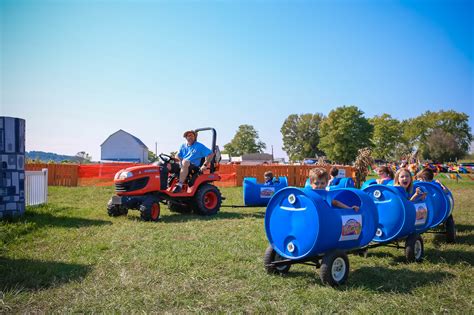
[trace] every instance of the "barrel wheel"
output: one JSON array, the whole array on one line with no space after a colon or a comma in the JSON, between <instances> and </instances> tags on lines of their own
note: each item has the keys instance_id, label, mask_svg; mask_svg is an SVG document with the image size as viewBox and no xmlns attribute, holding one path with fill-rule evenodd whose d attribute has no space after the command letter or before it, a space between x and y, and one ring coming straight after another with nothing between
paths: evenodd
<instances>
[{"instance_id":1,"label":"barrel wheel","mask_svg":"<svg viewBox=\"0 0 474 315\"><path fill-rule=\"evenodd\" d=\"M405 255L407 262L420 262L423 260L424 256L424 246L422 237L418 234L412 234L406 239L405 244Z\"/></svg>"},{"instance_id":2,"label":"barrel wheel","mask_svg":"<svg viewBox=\"0 0 474 315\"><path fill-rule=\"evenodd\" d=\"M446 239L447 243L455 243L456 235L456 229L454 220L452 215L450 215L445 222L446 232Z\"/></svg>"},{"instance_id":3,"label":"barrel wheel","mask_svg":"<svg viewBox=\"0 0 474 315\"><path fill-rule=\"evenodd\" d=\"M264 257L264 266L267 273L272 274L284 274L288 273L291 267L291 264L276 266L272 265L273 262L283 260L284 258L279 255L272 247L273 246L268 246L265 252Z\"/></svg>"},{"instance_id":4,"label":"barrel wheel","mask_svg":"<svg viewBox=\"0 0 474 315\"><path fill-rule=\"evenodd\" d=\"M347 280L349 273L349 262L347 254L345 252L338 250L334 250L325 255L322 259L322 262L320 270L320 275L321 281L325 284L332 286L338 286L342 284Z\"/></svg>"},{"instance_id":5,"label":"barrel wheel","mask_svg":"<svg viewBox=\"0 0 474 315\"><path fill-rule=\"evenodd\" d=\"M141 214L141 219L144 221L151 221L155 222L159 220L160 212L160 206L159 201L157 198L153 197L148 197L142 204L139 209Z\"/></svg>"}]
</instances>

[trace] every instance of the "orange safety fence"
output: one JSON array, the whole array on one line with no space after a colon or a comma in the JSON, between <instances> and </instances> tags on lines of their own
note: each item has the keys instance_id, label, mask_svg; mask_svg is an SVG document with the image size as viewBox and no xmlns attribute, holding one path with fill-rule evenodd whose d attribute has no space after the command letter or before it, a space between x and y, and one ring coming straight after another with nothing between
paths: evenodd
<instances>
[{"instance_id":1,"label":"orange safety fence","mask_svg":"<svg viewBox=\"0 0 474 315\"><path fill-rule=\"evenodd\" d=\"M221 180L213 183L217 185L217 186L222 187L235 187L236 185L236 173L237 165L233 164L220 164L217 171L216 172L220 175L221 179Z\"/></svg>"},{"instance_id":2,"label":"orange safety fence","mask_svg":"<svg viewBox=\"0 0 474 315\"><path fill-rule=\"evenodd\" d=\"M113 178L118 171L125 168L145 164L131 163L111 163L89 164L78 165L76 164L49 164L36 163L32 164L26 164L26 170L40 170L43 168L48 168L48 184L52 186L108 186L113 185ZM229 187L242 186L244 177L256 177L258 182L264 182L263 174L267 171L272 171L275 176L287 176L289 186L294 186L303 187L308 176L309 170L316 166L298 165L245 165L223 164L216 171L221 177L220 181L214 182L217 186L224 187ZM354 170L351 166L336 166L340 169L344 169L346 177L355 177ZM329 169L332 165L328 165L325 169Z\"/></svg>"},{"instance_id":3,"label":"orange safety fence","mask_svg":"<svg viewBox=\"0 0 474 315\"><path fill-rule=\"evenodd\" d=\"M113 180L116 173L121 170L132 166L145 165L138 163L102 163L98 164L89 164L79 165L79 186L106 186L113 185Z\"/></svg>"}]
</instances>

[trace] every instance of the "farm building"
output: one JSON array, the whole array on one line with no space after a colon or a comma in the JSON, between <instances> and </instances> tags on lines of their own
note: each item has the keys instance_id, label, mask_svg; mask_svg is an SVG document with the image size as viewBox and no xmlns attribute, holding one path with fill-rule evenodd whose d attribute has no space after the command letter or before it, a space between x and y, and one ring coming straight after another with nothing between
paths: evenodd
<instances>
[{"instance_id":1,"label":"farm building","mask_svg":"<svg viewBox=\"0 0 474 315\"><path fill-rule=\"evenodd\" d=\"M267 153L251 153L253 154L248 154L242 155L241 160L241 164L244 165L253 165L268 164L272 163L272 155Z\"/></svg>"},{"instance_id":2,"label":"farm building","mask_svg":"<svg viewBox=\"0 0 474 315\"><path fill-rule=\"evenodd\" d=\"M142 163L148 163L148 148L140 139L120 129L108 137L101 145L101 161L137 162Z\"/></svg>"}]
</instances>

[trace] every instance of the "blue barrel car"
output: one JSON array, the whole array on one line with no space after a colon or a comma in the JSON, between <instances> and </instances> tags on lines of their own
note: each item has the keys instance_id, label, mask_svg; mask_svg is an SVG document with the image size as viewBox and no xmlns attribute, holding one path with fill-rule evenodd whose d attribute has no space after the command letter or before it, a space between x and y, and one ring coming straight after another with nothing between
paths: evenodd
<instances>
[{"instance_id":1,"label":"blue barrel car","mask_svg":"<svg viewBox=\"0 0 474 315\"><path fill-rule=\"evenodd\" d=\"M378 224L376 233L373 242L383 245L392 242L405 241L405 255L408 262L415 261L419 262L423 260L424 251L423 238L419 235L430 228L434 217L433 204L432 200L428 198L424 200L409 201L403 188L398 186L391 186L376 184L365 187L363 191L369 195L373 200L377 208L378 216Z\"/></svg>"},{"instance_id":2,"label":"blue barrel car","mask_svg":"<svg viewBox=\"0 0 474 315\"><path fill-rule=\"evenodd\" d=\"M364 182L361 188L362 190L369 186L378 184L376 179L369 179ZM393 187L393 180L391 179L387 179L382 182L383 185L392 185Z\"/></svg>"},{"instance_id":3,"label":"blue barrel car","mask_svg":"<svg viewBox=\"0 0 474 315\"><path fill-rule=\"evenodd\" d=\"M278 180L274 180L273 185L266 185L263 183L258 183L255 177L246 177L243 181L243 197L245 206L266 206L273 195L278 191L288 186L287 177L278 177Z\"/></svg>"},{"instance_id":4,"label":"blue barrel car","mask_svg":"<svg viewBox=\"0 0 474 315\"><path fill-rule=\"evenodd\" d=\"M327 190L331 190L343 188L354 188L355 184L352 178L350 177L344 177L342 178L335 178L330 184L327 188ZM305 183L304 188L308 188L311 189L310 179L308 178Z\"/></svg>"},{"instance_id":5,"label":"blue barrel car","mask_svg":"<svg viewBox=\"0 0 474 315\"><path fill-rule=\"evenodd\" d=\"M309 263L321 268L320 275L322 282L334 286L344 283L348 277L349 263L346 251L366 246L374 238L377 227L378 217L375 205L371 198L366 194L356 189L339 189L330 191L305 189L290 187L281 190L274 195L267 206L265 217L265 229L267 238L270 244L265 253L264 264L268 273L287 273L293 263ZM358 206L360 211L331 207L333 198L349 206Z\"/></svg>"},{"instance_id":6,"label":"blue barrel car","mask_svg":"<svg viewBox=\"0 0 474 315\"><path fill-rule=\"evenodd\" d=\"M427 194L427 199L432 201L433 209L433 220L432 220L429 228L436 228L444 223L445 227L445 233L447 242L452 243L455 241L456 233L455 225L452 213L454 206L454 200L452 194L446 187L443 191L443 187L439 184L435 182L423 182L415 181L414 184L414 188L419 187L424 190Z\"/></svg>"}]
</instances>

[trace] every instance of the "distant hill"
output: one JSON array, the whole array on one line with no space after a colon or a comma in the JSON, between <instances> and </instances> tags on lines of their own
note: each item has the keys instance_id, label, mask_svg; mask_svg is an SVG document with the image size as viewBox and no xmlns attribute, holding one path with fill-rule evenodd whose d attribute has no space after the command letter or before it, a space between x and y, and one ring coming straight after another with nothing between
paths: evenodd
<instances>
[{"instance_id":1,"label":"distant hill","mask_svg":"<svg viewBox=\"0 0 474 315\"><path fill-rule=\"evenodd\" d=\"M76 162L80 159L79 158L75 156L61 155L55 153L39 151L29 151L31 152L26 152L26 157L27 159L38 160L44 162L48 162L52 161L57 162L67 161Z\"/></svg>"}]
</instances>

